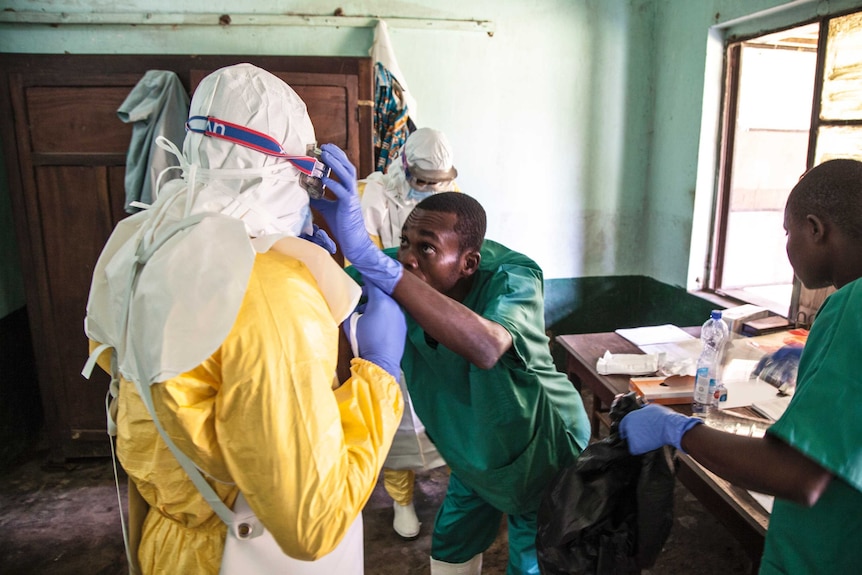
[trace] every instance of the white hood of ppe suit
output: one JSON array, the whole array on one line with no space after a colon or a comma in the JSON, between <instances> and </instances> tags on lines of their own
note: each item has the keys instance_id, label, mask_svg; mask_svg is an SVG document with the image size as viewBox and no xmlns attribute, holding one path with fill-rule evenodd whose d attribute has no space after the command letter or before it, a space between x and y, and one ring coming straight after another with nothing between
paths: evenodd
<instances>
[{"instance_id":1,"label":"white hood of ppe suit","mask_svg":"<svg viewBox=\"0 0 862 575\"><path fill-rule=\"evenodd\" d=\"M266 168L270 173L256 178L211 180L197 193L192 213L199 211L218 212L243 220L252 238L275 234L298 235L302 232L310 233L308 195L299 184L299 172L287 161L237 144L189 131L183 143L183 155L188 163L206 169L224 170ZM264 133L279 142L286 153L305 156L307 146L315 144L315 133L304 102L288 85L275 76L249 64L241 64L223 69L204 78L193 95L189 116L210 116Z\"/></svg>"},{"instance_id":2,"label":"white hood of ppe suit","mask_svg":"<svg viewBox=\"0 0 862 575\"><path fill-rule=\"evenodd\" d=\"M453 151L448 139L443 132L430 128L421 128L409 135L404 146L404 156L411 172L415 172L422 178L434 180L452 180L457 177L457 171L453 164Z\"/></svg>"},{"instance_id":3,"label":"white hood of ppe suit","mask_svg":"<svg viewBox=\"0 0 862 575\"><path fill-rule=\"evenodd\" d=\"M89 339L112 345L117 350L119 372L129 380L149 384L168 379L196 367L222 344L239 313L256 253L274 249L303 260L317 278L337 323L349 314L358 299L358 290L324 249L295 237L310 227L308 193L299 185L299 172L289 162L231 142L187 131L181 158L184 179L168 181L151 208L120 221L96 263L84 327ZM211 116L267 134L279 142L287 154L305 155L307 145L315 142L314 131L303 101L287 84L268 72L246 63L220 69L203 79L191 100L190 116Z\"/></svg>"}]
</instances>

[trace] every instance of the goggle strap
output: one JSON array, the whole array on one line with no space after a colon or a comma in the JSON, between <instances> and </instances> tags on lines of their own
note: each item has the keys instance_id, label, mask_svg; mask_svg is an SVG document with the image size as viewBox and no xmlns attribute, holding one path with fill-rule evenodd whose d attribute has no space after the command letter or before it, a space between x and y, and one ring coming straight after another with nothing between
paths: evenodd
<instances>
[{"instance_id":1,"label":"goggle strap","mask_svg":"<svg viewBox=\"0 0 862 575\"><path fill-rule=\"evenodd\" d=\"M301 172L310 176L318 177L325 171L325 166L315 158L307 156L298 156L286 154L280 144L274 139L267 135L247 127L235 124L210 116L191 116L185 124L187 130L230 142L272 156L282 158L288 161Z\"/></svg>"}]
</instances>

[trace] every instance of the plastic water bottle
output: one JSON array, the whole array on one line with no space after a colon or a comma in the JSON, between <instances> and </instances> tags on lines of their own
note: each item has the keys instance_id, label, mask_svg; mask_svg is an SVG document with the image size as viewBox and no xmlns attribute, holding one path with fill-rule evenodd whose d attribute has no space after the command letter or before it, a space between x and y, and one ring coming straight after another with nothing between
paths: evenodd
<instances>
[{"instance_id":1,"label":"plastic water bottle","mask_svg":"<svg viewBox=\"0 0 862 575\"><path fill-rule=\"evenodd\" d=\"M714 396L718 382L718 370L722 352L730 334L726 323L722 319L721 311L713 310L709 319L704 323L701 331L702 351L697 362L692 411L695 416L705 418L715 404Z\"/></svg>"}]
</instances>

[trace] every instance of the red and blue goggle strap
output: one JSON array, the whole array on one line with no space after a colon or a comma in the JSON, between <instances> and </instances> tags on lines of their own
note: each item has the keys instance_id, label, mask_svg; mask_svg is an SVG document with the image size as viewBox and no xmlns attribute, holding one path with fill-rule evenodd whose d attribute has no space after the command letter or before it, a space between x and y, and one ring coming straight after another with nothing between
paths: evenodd
<instances>
[{"instance_id":1,"label":"red and blue goggle strap","mask_svg":"<svg viewBox=\"0 0 862 575\"><path fill-rule=\"evenodd\" d=\"M280 143L269 136L246 127L221 120L211 116L191 116L185 124L186 130L225 140L268 155L285 159L297 168L302 173L319 178L325 172L325 165L314 157L292 155L285 153Z\"/></svg>"}]
</instances>

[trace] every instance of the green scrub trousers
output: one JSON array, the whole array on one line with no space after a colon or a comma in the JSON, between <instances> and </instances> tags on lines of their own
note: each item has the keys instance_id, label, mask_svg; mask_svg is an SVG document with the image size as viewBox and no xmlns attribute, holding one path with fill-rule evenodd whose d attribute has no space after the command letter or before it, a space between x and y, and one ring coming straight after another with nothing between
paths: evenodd
<instances>
[{"instance_id":1,"label":"green scrub trousers","mask_svg":"<svg viewBox=\"0 0 862 575\"><path fill-rule=\"evenodd\" d=\"M490 546L497 537L503 513L482 500L475 491L464 485L453 472L450 476L447 494L441 507L438 511L432 541L431 555L434 559L451 563L464 563ZM509 555L507 575L536 575L540 574L536 553L537 511L520 515L509 515L507 519Z\"/></svg>"}]
</instances>

